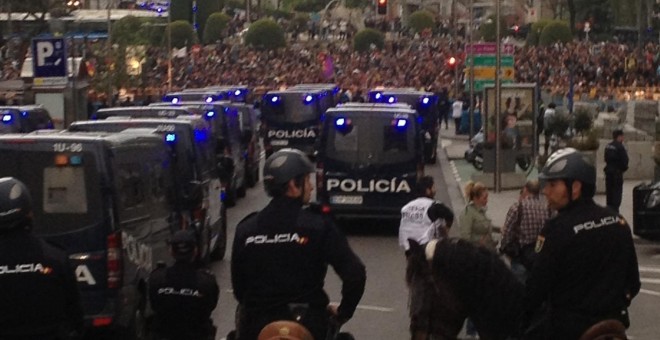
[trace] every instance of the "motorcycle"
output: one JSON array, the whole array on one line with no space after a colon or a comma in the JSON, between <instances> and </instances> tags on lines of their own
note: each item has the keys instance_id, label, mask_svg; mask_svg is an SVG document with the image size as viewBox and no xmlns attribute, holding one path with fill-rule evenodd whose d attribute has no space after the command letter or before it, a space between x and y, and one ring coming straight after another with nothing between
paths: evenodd
<instances>
[{"instance_id":1,"label":"motorcycle","mask_svg":"<svg viewBox=\"0 0 660 340\"><path fill-rule=\"evenodd\" d=\"M482 129L470 139L469 144L469 148L465 151L464 155L464 159L473 165L477 170L482 171L483 169L483 152L485 143L484 142L484 133ZM529 171L533 163L532 157L525 153L519 153L516 157L516 164L524 171Z\"/></svg>"}]
</instances>

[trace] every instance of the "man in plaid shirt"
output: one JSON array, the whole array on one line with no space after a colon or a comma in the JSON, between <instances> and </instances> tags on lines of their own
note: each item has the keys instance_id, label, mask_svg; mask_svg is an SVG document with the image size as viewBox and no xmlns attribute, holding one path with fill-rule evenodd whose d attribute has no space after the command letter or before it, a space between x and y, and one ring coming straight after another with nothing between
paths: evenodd
<instances>
[{"instance_id":1,"label":"man in plaid shirt","mask_svg":"<svg viewBox=\"0 0 660 340\"><path fill-rule=\"evenodd\" d=\"M521 190L519 200L509 208L505 220L502 237L500 251L502 251L505 245L512 244L519 250L517 255L506 254L511 257L511 268L514 273L523 283L526 281L527 271L531 269L534 255L534 247L538 236L547 219L550 218L551 212L544 197L540 196L540 186L538 180L528 180L525 185Z\"/></svg>"}]
</instances>

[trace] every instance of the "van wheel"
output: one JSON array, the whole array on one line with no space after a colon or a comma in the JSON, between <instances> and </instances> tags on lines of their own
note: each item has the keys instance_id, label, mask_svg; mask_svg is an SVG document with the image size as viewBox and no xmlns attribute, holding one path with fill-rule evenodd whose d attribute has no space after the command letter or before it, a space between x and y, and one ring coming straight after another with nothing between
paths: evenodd
<instances>
[{"instance_id":1,"label":"van wheel","mask_svg":"<svg viewBox=\"0 0 660 340\"><path fill-rule=\"evenodd\" d=\"M233 184L234 183L230 182L226 184L226 193L225 202L224 202L227 207L232 207L236 205L237 197L237 191L234 187L233 189Z\"/></svg>"},{"instance_id":2,"label":"van wheel","mask_svg":"<svg viewBox=\"0 0 660 340\"><path fill-rule=\"evenodd\" d=\"M246 196L246 185L245 183L238 188L237 189L236 194L238 198L242 198Z\"/></svg>"},{"instance_id":3,"label":"van wheel","mask_svg":"<svg viewBox=\"0 0 660 340\"><path fill-rule=\"evenodd\" d=\"M210 254L210 261L219 261L223 259L225 255L227 246L227 224L226 209L223 205L221 212L221 221L222 219L221 227L219 233L218 240L215 247Z\"/></svg>"}]
</instances>

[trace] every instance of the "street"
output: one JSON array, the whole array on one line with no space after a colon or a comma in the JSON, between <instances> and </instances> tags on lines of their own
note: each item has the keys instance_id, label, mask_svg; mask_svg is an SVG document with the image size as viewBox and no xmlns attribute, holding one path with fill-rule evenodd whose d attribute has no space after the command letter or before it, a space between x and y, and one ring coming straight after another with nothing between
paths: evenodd
<instances>
[{"instance_id":1,"label":"street","mask_svg":"<svg viewBox=\"0 0 660 340\"><path fill-rule=\"evenodd\" d=\"M355 335L356 339L408 339L407 288L404 280L405 268L404 256L398 245L397 233L398 221L343 221L338 224L348 236L350 244L367 267L367 283L364 295L354 317L342 329ZM660 245L637 239L636 244L642 280L642 290L633 303L630 309L632 325L628 331L629 339L657 340L660 329L657 319L660 311ZM248 191L246 197L238 202L236 206L228 210L229 245L226 260L213 263L210 268L215 274L221 289L220 300L212 317L218 329L216 339L224 339L228 332L234 328L234 312L237 304L231 292L230 269L230 250L236 224L249 213L264 207L269 200L260 181L256 187ZM456 190L458 184L445 181L449 167L444 156L436 165L426 165L426 173L434 176L436 184L438 201L454 203L454 212L462 208L456 200L455 194L452 202L451 190ZM339 302L341 286L339 279L333 271L329 269L325 288L333 302ZM451 235L456 237L458 230L453 229ZM498 199L494 194L490 201Z\"/></svg>"}]
</instances>

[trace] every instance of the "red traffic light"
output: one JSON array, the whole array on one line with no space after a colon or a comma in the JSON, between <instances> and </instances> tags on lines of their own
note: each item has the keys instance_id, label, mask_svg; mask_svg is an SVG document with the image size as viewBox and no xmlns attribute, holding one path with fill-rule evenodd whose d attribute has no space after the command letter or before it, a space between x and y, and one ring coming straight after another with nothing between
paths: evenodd
<instances>
[{"instance_id":1,"label":"red traffic light","mask_svg":"<svg viewBox=\"0 0 660 340\"><path fill-rule=\"evenodd\" d=\"M457 65L456 64L456 60L457 61L455 57L450 57L448 60L448 65L453 66Z\"/></svg>"},{"instance_id":2,"label":"red traffic light","mask_svg":"<svg viewBox=\"0 0 660 340\"><path fill-rule=\"evenodd\" d=\"M387 14L387 0L377 0L377 13L383 15Z\"/></svg>"}]
</instances>

